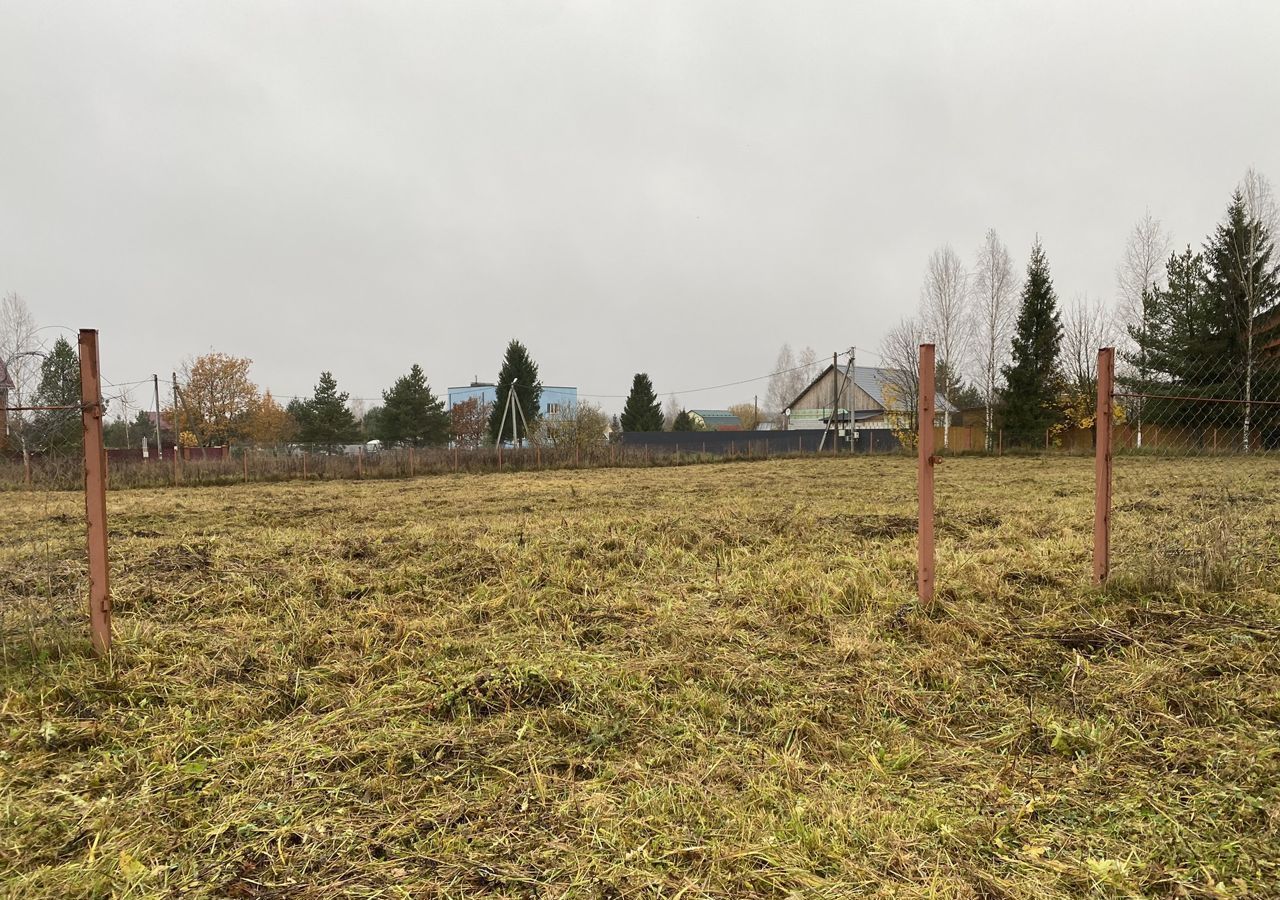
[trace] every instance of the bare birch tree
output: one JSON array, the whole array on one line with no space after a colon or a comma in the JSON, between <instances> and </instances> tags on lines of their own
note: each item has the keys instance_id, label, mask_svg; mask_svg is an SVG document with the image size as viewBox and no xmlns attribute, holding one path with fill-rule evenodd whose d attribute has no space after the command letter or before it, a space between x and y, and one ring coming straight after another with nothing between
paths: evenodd
<instances>
[{"instance_id":1,"label":"bare birch tree","mask_svg":"<svg viewBox=\"0 0 1280 900\"><path fill-rule=\"evenodd\" d=\"M1063 334L1059 359L1070 390L1073 395L1073 406L1079 408L1076 425L1082 425L1095 405L1097 386L1097 356L1099 348L1114 345L1120 327L1113 310L1101 300L1093 301L1085 293L1064 309Z\"/></svg>"},{"instance_id":2,"label":"bare birch tree","mask_svg":"<svg viewBox=\"0 0 1280 900\"><path fill-rule=\"evenodd\" d=\"M770 377L766 390L766 409L769 415L781 424L781 418L786 407L797 394L790 392L793 384L793 372L797 365L795 356L789 343L784 343L780 349L774 364L773 373Z\"/></svg>"},{"instance_id":3,"label":"bare birch tree","mask_svg":"<svg viewBox=\"0 0 1280 900\"><path fill-rule=\"evenodd\" d=\"M793 398L806 388L817 376L821 370L818 354L812 346L807 346L800 352L797 362L799 369L794 376L793 386L795 390L792 396Z\"/></svg>"},{"instance_id":4,"label":"bare birch tree","mask_svg":"<svg viewBox=\"0 0 1280 900\"><path fill-rule=\"evenodd\" d=\"M1171 237L1164 229L1160 220L1153 217L1149 209L1130 231L1121 260L1116 269L1116 282L1120 323L1127 333L1129 327L1140 328L1145 325L1149 302L1153 290L1164 286L1166 261L1171 249Z\"/></svg>"},{"instance_id":5,"label":"bare birch tree","mask_svg":"<svg viewBox=\"0 0 1280 900\"><path fill-rule=\"evenodd\" d=\"M0 360L4 361L13 385L8 401L10 406L20 407L28 405L38 386L42 349L38 336L38 328L26 302L20 295L11 292L0 301ZM17 438L18 445L26 455L28 451L26 427L32 417L27 412L12 412L7 419L8 432Z\"/></svg>"},{"instance_id":6,"label":"bare birch tree","mask_svg":"<svg viewBox=\"0 0 1280 900\"><path fill-rule=\"evenodd\" d=\"M985 443L987 450L993 449L994 415L1001 370L1008 357L1017 308L1018 287L1010 253L994 229L989 229L979 250L973 275L971 309L971 330L985 409Z\"/></svg>"},{"instance_id":7,"label":"bare birch tree","mask_svg":"<svg viewBox=\"0 0 1280 900\"><path fill-rule=\"evenodd\" d=\"M775 361L774 368L766 389L765 412L779 425L783 425L783 413L791 402L797 398L814 379L819 368L817 354L812 347L806 347L797 358L789 343L784 342Z\"/></svg>"},{"instance_id":8,"label":"bare birch tree","mask_svg":"<svg viewBox=\"0 0 1280 900\"><path fill-rule=\"evenodd\" d=\"M939 363L945 364L947 371L957 373L964 371L969 347L969 318L967 314L968 286L968 275L961 260L950 245L945 245L931 252L921 295L921 309L924 333L936 346ZM949 447L950 417L952 378L939 385L943 400L943 448Z\"/></svg>"},{"instance_id":9,"label":"bare birch tree","mask_svg":"<svg viewBox=\"0 0 1280 900\"><path fill-rule=\"evenodd\" d=\"M1130 231L1122 257L1116 269L1118 327L1114 338L1121 346L1133 349L1132 332L1146 330L1152 302L1156 291L1164 288L1166 277L1166 261L1171 249L1171 237L1164 229L1162 223L1147 210ZM1136 444L1140 449L1143 438L1143 403L1141 398L1136 398L1131 406L1136 428ZM1139 345L1133 364L1137 366L1139 382L1144 384L1147 378L1146 349ZM1132 358L1129 354L1123 354L1121 359Z\"/></svg>"},{"instance_id":10,"label":"bare birch tree","mask_svg":"<svg viewBox=\"0 0 1280 900\"><path fill-rule=\"evenodd\" d=\"M906 434L914 434L918 424L919 364L922 333L919 321L914 317L904 317L886 333L880 345L879 355L885 372L884 396L887 416L896 431Z\"/></svg>"},{"instance_id":11,"label":"bare birch tree","mask_svg":"<svg viewBox=\"0 0 1280 900\"><path fill-rule=\"evenodd\" d=\"M668 396L664 409L664 423L663 430L668 431L672 431L676 419L682 408L675 394L671 392Z\"/></svg>"}]
</instances>

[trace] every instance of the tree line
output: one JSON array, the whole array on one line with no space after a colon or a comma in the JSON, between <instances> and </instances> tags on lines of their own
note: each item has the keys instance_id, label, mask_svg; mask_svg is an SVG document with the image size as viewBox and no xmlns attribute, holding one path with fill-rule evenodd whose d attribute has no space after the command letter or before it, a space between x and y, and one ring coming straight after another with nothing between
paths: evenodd
<instances>
[{"instance_id":1,"label":"tree line","mask_svg":"<svg viewBox=\"0 0 1280 900\"><path fill-rule=\"evenodd\" d=\"M381 393L381 402L367 407L362 400L353 400L331 371L322 371L309 396L292 398L282 407L269 390L261 390L250 376L252 360L214 352L185 363L177 374L173 399L161 409L162 440L187 446L248 445L260 446L305 445L330 453L348 445L378 440L383 446L426 448L451 444L469 449L499 442L539 443L554 447L568 447L603 440L609 422L598 408L583 402L544 416L541 409L542 385L536 364L521 341L513 340L507 346L495 386L496 402L483 402L474 396L447 409L443 399L434 392L421 365L415 364ZM107 426L109 446L139 446L142 436L154 433L154 413L140 410L130 429L120 417Z\"/></svg>"},{"instance_id":2,"label":"tree line","mask_svg":"<svg viewBox=\"0 0 1280 900\"><path fill-rule=\"evenodd\" d=\"M1269 402L1280 398L1280 354L1274 349L1280 330L1280 268L1273 256L1278 215L1274 192L1266 178L1251 168L1229 199L1224 216L1199 248L1170 253L1171 240L1159 220L1146 213L1129 234L1116 274L1117 302L1109 304L1081 295L1065 307L1060 303L1044 245L1036 238L1021 282L1016 281L1011 255L994 229L987 232L969 269L949 244L936 249L928 258L917 314L903 318L882 340L879 355L902 397L916 397L920 343L931 342L936 347L938 392L945 401L941 414L946 445L953 409L981 406L989 447L998 428L1010 444L1036 444L1067 427L1092 427L1096 404L1098 348L1119 347L1119 385L1134 396L1120 411L1140 422L1198 422L1240 427L1246 450L1253 430L1275 431L1277 414ZM1153 403L1142 396L1174 396L1191 399Z\"/></svg>"},{"instance_id":3,"label":"tree line","mask_svg":"<svg viewBox=\"0 0 1280 900\"><path fill-rule=\"evenodd\" d=\"M1198 247L1171 252L1172 239L1149 212L1131 230L1116 272L1117 302L1110 304L1081 295L1065 306L1059 301L1044 244L1034 241L1022 279L1017 278L1011 254L994 229L987 231L969 267L949 244L935 249L927 260L917 311L888 330L877 353L898 397L915 398L920 343L935 343L944 446L948 444L953 410L981 409L989 446L999 428L1011 443L1038 443L1057 430L1092 425L1099 346L1120 347L1120 385L1133 398L1120 410L1139 426L1194 419L1217 427L1238 428L1246 449L1257 432L1272 443L1280 426L1280 266L1273 255L1279 216L1275 193L1267 179L1251 168L1229 198L1224 216ZM610 420L591 402L543 414L538 366L520 340L506 346L491 404L472 398L447 410L417 363L392 383L371 408L342 391L332 371L322 371L310 396L291 398L285 406L251 379L251 359L213 352L186 362L166 389L159 418L163 441L189 445L300 443L329 448L376 439L388 446L480 446L487 442L536 441L559 447L599 442L611 431L697 430L699 421L670 394L664 409L648 373L635 373L621 415ZM12 406L76 406L80 400L75 348L61 336L46 351L24 300L12 293L0 300L0 355L10 372ZM821 362L811 347L796 354L785 344L778 355L762 406L753 401L729 406L748 431L780 415L816 377ZM10 442L25 450L54 450L79 445L79 418L64 409L11 414L8 425ZM152 406L131 419L121 396L106 431L109 446L136 446L156 432ZM914 415L914 402L903 403L904 413Z\"/></svg>"}]
</instances>

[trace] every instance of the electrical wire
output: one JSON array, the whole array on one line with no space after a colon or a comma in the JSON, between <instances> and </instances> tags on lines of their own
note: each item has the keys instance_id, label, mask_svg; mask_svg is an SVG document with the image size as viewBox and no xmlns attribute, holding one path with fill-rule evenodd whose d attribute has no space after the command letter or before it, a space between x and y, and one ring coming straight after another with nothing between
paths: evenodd
<instances>
[{"instance_id":1,"label":"electrical wire","mask_svg":"<svg viewBox=\"0 0 1280 900\"><path fill-rule=\"evenodd\" d=\"M668 392L677 395L684 395L728 388L764 380L780 375L805 370L810 370L819 363L805 364L742 380L721 384L685 390L679 390ZM578 392L578 396L602 399L626 399L628 395L598 394ZM834 354L838 357L849 357L849 351L842 351Z\"/></svg>"},{"instance_id":2,"label":"electrical wire","mask_svg":"<svg viewBox=\"0 0 1280 900\"><path fill-rule=\"evenodd\" d=\"M816 362L804 364L734 381L712 385L666 392L678 395L686 395L730 388L766 380L781 375L812 369L820 363ZM112 382L104 378L103 382L113 388L126 388L146 384L158 383L170 389L175 385L171 379L150 377L131 381ZM612 394L577 391L577 396L594 399L626 399L629 394ZM286 401L306 401L312 399L312 395L289 395L272 392L272 397L277 400ZM348 402L353 401L376 404L383 402L383 397L358 397L348 396ZM881 355L866 348L851 348L855 354L868 354L881 359ZM849 358L850 350L836 352L837 358ZM114 397L118 400L123 396L123 392Z\"/></svg>"}]
</instances>

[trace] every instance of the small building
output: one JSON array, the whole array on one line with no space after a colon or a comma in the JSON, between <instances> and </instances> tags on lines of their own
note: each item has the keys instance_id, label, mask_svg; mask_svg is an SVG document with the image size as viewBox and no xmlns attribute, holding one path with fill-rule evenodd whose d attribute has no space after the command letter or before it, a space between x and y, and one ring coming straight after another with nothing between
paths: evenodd
<instances>
[{"instance_id":1,"label":"small building","mask_svg":"<svg viewBox=\"0 0 1280 900\"><path fill-rule=\"evenodd\" d=\"M467 386L451 387L447 388L447 408L451 409L456 405L476 398L482 406L497 403L497 385L492 383L474 381ZM552 415L570 410L577 406L577 387L543 385L540 403L540 415Z\"/></svg>"},{"instance_id":2,"label":"small building","mask_svg":"<svg viewBox=\"0 0 1280 900\"><path fill-rule=\"evenodd\" d=\"M713 431L742 431L741 419L727 410L704 409L698 410L687 411L695 426L698 430Z\"/></svg>"},{"instance_id":3,"label":"small building","mask_svg":"<svg viewBox=\"0 0 1280 900\"><path fill-rule=\"evenodd\" d=\"M172 433L172 424L168 415L162 413L159 418L161 431ZM147 410L145 415L151 429L156 427L157 413L152 410Z\"/></svg>"},{"instance_id":4,"label":"small building","mask_svg":"<svg viewBox=\"0 0 1280 900\"><path fill-rule=\"evenodd\" d=\"M847 365L837 367L829 365L789 404L788 429L827 429L833 421L839 430L846 429L852 419L855 429L877 429L898 430L909 427L916 403L911 387L912 381L899 370L873 367L854 367ZM938 394L935 401L936 413L940 418L948 407L942 396ZM953 415L958 411L954 407L949 407Z\"/></svg>"}]
</instances>

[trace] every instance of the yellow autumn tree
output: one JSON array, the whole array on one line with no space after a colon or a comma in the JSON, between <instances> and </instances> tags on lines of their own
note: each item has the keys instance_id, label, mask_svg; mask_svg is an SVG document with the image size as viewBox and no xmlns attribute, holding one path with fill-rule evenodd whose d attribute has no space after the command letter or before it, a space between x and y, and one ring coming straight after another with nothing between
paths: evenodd
<instances>
[{"instance_id":1,"label":"yellow autumn tree","mask_svg":"<svg viewBox=\"0 0 1280 900\"><path fill-rule=\"evenodd\" d=\"M289 413L273 397L268 389L255 405L247 420L244 436L252 443L260 445L272 445L285 443L293 437L297 428L297 424Z\"/></svg>"},{"instance_id":2,"label":"yellow autumn tree","mask_svg":"<svg viewBox=\"0 0 1280 900\"><path fill-rule=\"evenodd\" d=\"M755 403L739 403L731 405L727 408L728 412L738 417L743 430L752 431L757 429L761 420Z\"/></svg>"},{"instance_id":3,"label":"yellow autumn tree","mask_svg":"<svg viewBox=\"0 0 1280 900\"><path fill-rule=\"evenodd\" d=\"M194 435L200 446L211 446L225 444L245 437L247 425L260 400L258 387L248 375L252 360L215 352L211 352L184 363L178 374L178 412L182 429Z\"/></svg>"}]
</instances>

